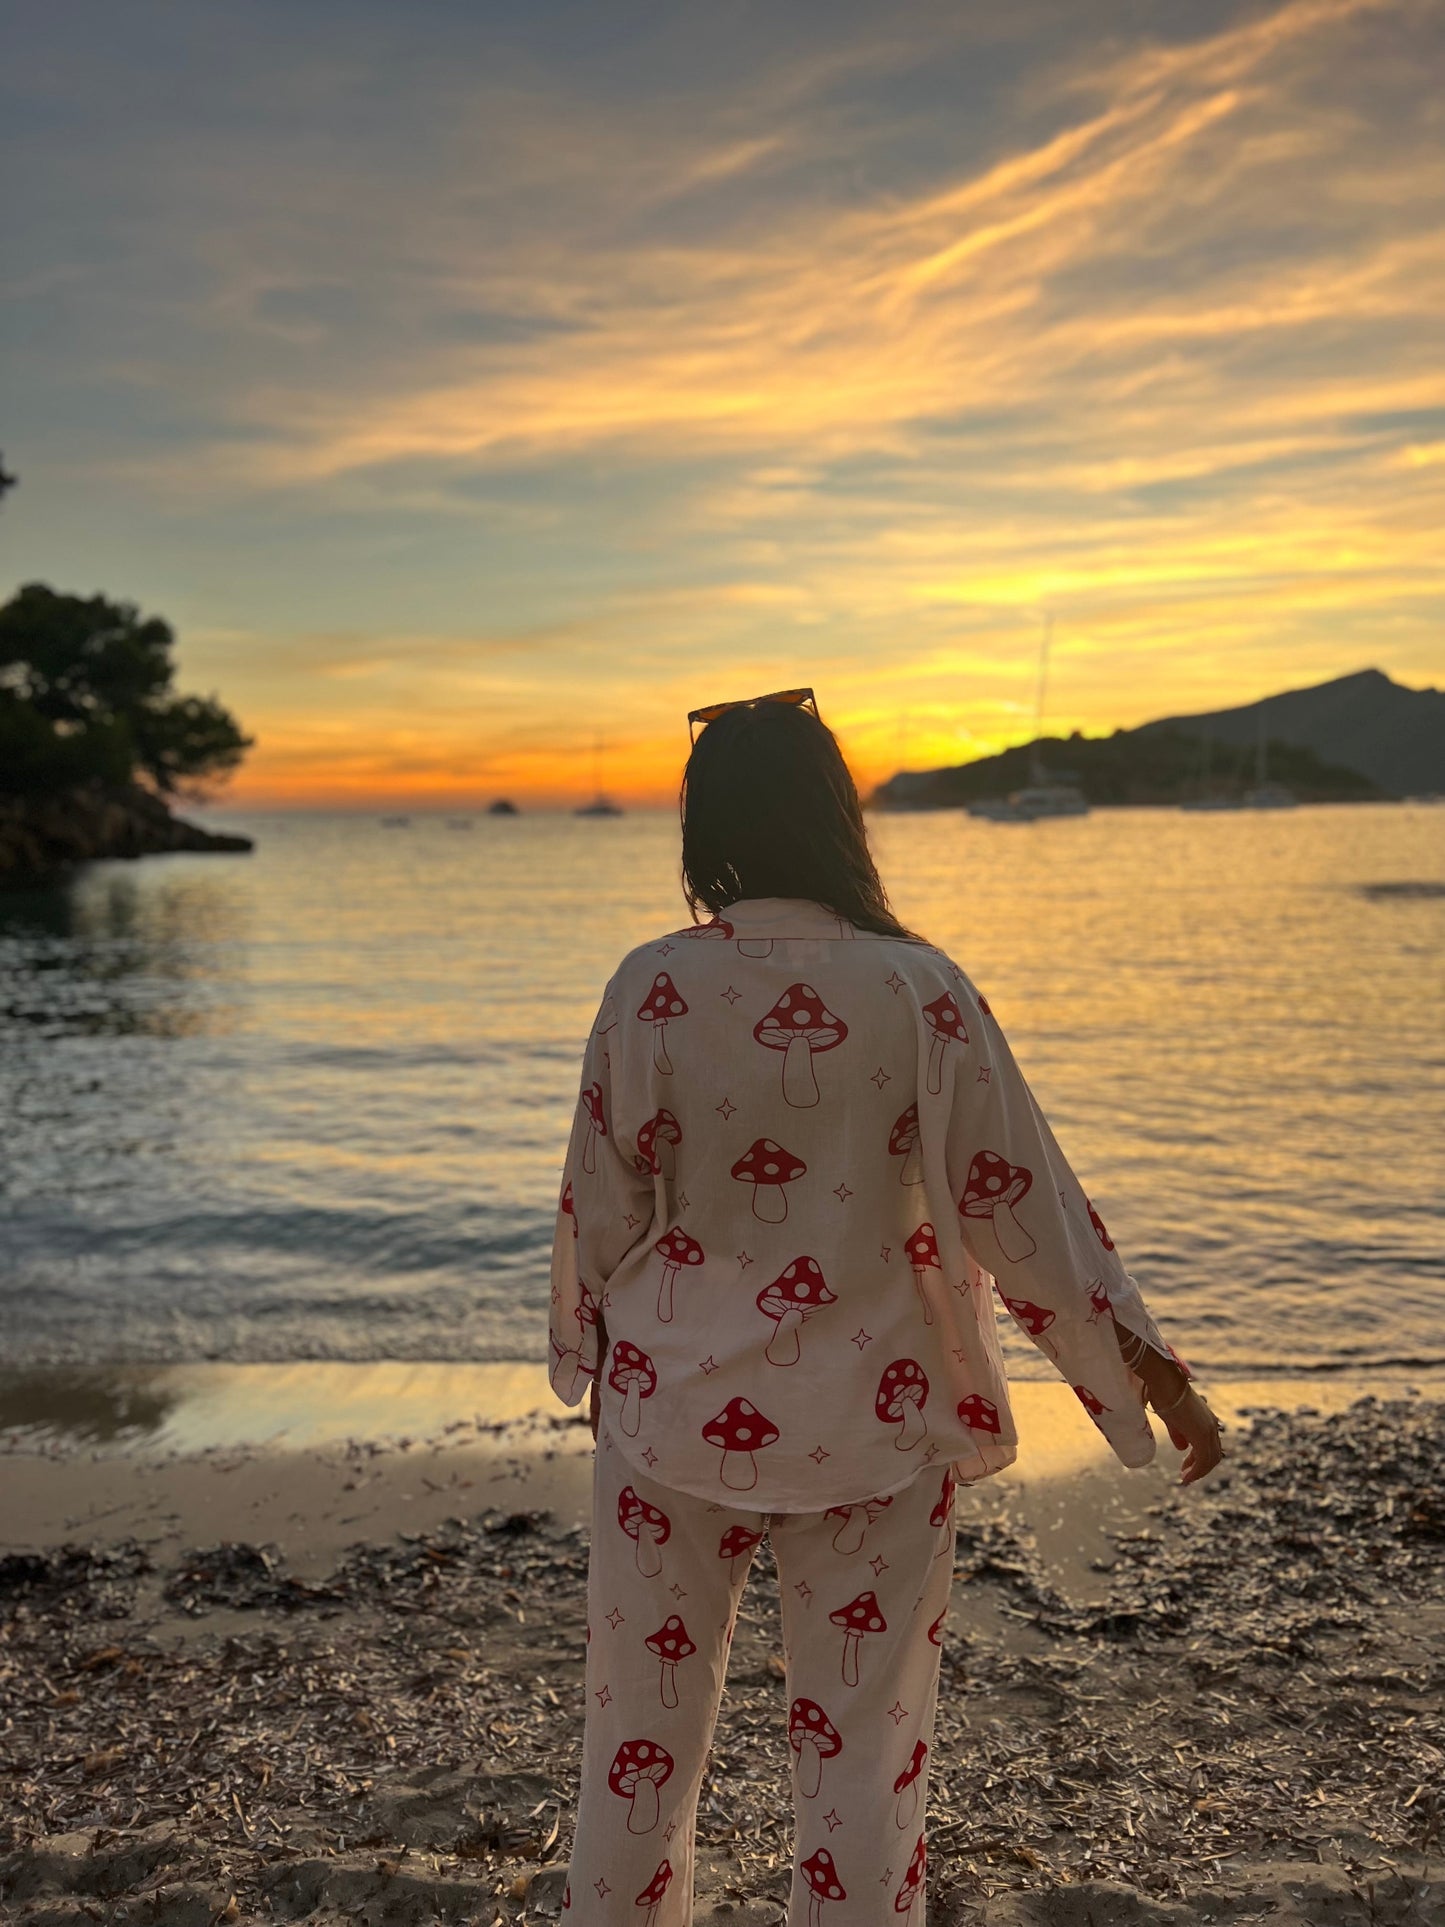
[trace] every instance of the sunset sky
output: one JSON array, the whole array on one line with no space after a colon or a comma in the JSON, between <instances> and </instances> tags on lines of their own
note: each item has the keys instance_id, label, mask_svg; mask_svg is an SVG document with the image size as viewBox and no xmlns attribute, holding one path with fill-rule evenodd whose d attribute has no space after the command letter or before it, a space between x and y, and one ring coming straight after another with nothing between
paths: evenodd
<instances>
[{"instance_id":1,"label":"sunset sky","mask_svg":"<svg viewBox=\"0 0 1445 1927\"><path fill-rule=\"evenodd\" d=\"M1287 0L1286 4L713 0L697 7L612 0L11 0L1 95L0 447L21 481L0 518L0 597L25 580L128 598L174 622L182 687L221 694L260 740L228 799L248 805L578 799L600 733L607 787L635 802L672 793L694 704L810 681L866 782L899 766L957 762L1030 736L1039 629L1052 610L1056 645L1046 727L1096 732L1375 666L1418 686L1445 669L1445 12L1436 0Z\"/></svg>"}]
</instances>

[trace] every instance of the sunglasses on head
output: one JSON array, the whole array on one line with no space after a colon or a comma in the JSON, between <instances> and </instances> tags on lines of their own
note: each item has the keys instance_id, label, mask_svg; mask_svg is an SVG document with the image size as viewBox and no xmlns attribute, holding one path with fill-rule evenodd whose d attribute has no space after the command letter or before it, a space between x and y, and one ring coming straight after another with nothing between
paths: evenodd
<instances>
[{"instance_id":1,"label":"sunglasses on head","mask_svg":"<svg viewBox=\"0 0 1445 1927\"><path fill-rule=\"evenodd\" d=\"M752 707L764 702L775 702L790 706L810 709L815 716L819 714L813 690L809 687L774 692L752 698L713 704L689 712L688 720L691 741L696 743L698 727L704 727L729 711Z\"/></svg>"}]
</instances>

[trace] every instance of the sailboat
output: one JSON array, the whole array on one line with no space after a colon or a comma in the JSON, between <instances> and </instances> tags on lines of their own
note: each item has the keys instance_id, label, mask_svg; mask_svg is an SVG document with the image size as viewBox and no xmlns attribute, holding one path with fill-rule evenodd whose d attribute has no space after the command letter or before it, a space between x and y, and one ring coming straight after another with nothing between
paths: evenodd
<instances>
[{"instance_id":1,"label":"sailboat","mask_svg":"<svg viewBox=\"0 0 1445 1927\"><path fill-rule=\"evenodd\" d=\"M601 751L601 737L596 737L593 746L593 772L594 796L592 801L575 809L574 815L587 818L620 817L624 811L602 792L600 777Z\"/></svg>"},{"instance_id":2,"label":"sailboat","mask_svg":"<svg viewBox=\"0 0 1445 1927\"><path fill-rule=\"evenodd\" d=\"M1298 801L1293 792L1281 784L1269 781L1267 771L1267 748L1265 715L1261 709L1257 745L1255 786L1244 793L1243 807L1254 809L1276 809L1297 807Z\"/></svg>"},{"instance_id":3,"label":"sailboat","mask_svg":"<svg viewBox=\"0 0 1445 1927\"><path fill-rule=\"evenodd\" d=\"M1051 780L1043 766L1037 744L1041 738L1053 617L1051 612L1046 615L1041 647L1036 701L1035 738L1030 757L1030 780L1028 785L1010 793L1006 799L983 799L969 806L969 815L994 821L1013 822L1035 821L1041 818L1085 815L1089 813L1088 801L1078 786Z\"/></svg>"},{"instance_id":4,"label":"sailboat","mask_svg":"<svg viewBox=\"0 0 1445 1927\"><path fill-rule=\"evenodd\" d=\"M1208 720L1204 719L1201 733L1201 746L1199 794L1180 802L1179 809L1187 811L1237 811L1244 806L1238 797L1220 792L1211 792L1210 780L1212 740Z\"/></svg>"}]
</instances>

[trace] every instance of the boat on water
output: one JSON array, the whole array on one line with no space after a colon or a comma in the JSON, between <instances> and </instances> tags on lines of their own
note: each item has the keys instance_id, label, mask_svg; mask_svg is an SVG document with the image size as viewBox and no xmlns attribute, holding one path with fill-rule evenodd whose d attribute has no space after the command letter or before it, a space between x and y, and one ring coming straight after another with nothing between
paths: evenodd
<instances>
[{"instance_id":1,"label":"boat on water","mask_svg":"<svg viewBox=\"0 0 1445 1927\"><path fill-rule=\"evenodd\" d=\"M1088 815L1091 807L1080 789L1072 784L1042 782L1029 785L1002 798L982 799L968 806L968 815L986 820L1002 822L1031 822L1047 818Z\"/></svg>"},{"instance_id":2,"label":"boat on water","mask_svg":"<svg viewBox=\"0 0 1445 1927\"><path fill-rule=\"evenodd\" d=\"M508 817L520 815L517 805L508 798L497 798L488 806L487 814L496 817Z\"/></svg>"},{"instance_id":3,"label":"boat on water","mask_svg":"<svg viewBox=\"0 0 1445 1927\"><path fill-rule=\"evenodd\" d=\"M594 739L593 752L593 771L594 793L592 801L576 808L573 813L576 817L593 818L621 817L625 811L605 794L601 781L601 737Z\"/></svg>"},{"instance_id":4,"label":"boat on water","mask_svg":"<svg viewBox=\"0 0 1445 1927\"><path fill-rule=\"evenodd\" d=\"M391 815L380 818L380 827L395 828L409 827L411 820L409 816L401 815Z\"/></svg>"},{"instance_id":5,"label":"boat on water","mask_svg":"<svg viewBox=\"0 0 1445 1927\"><path fill-rule=\"evenodd\" d=\"M1266 783L1247 790L1243 798L1243 807L1257 810L1294 808L1298 806L1298 798L1286 786L1276 783Z\"/></svg>"},{"instance_id":6,"label":"boat on water","mask_svg":"<svg viewBox=\"0 0 1445 1927\"><path fill-rule=\"evenodd\" d=\"M996 822L1032 822L1049 818L1085 816L1090 813L1090 806L1083 792L1076 784L1048 776L1036 746L1030 756L1030 783L1002 798L983 798L967 806L969 816ZM1046 615L1040 653L1034 733L1036 742L1041 737L1052 622L1052 613Z\"/></svg>"}]
</instances>

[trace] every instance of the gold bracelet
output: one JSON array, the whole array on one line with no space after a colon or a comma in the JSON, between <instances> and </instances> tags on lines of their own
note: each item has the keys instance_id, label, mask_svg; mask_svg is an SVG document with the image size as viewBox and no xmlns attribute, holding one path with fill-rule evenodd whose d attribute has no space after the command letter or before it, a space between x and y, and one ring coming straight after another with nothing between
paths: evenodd
<instances>
[{"instance_id":1,"label":"gold bracelet","mask_svg":"<svg viewBox=\"0 0 1445 1927\"><path fill-rule=\"evenodd\" d=\"M1186 1378L1182 1389L1176 1398L1167 1404L1162 1406L1151 1400L1151 1404L1156 1414L1163 1416L1180 1406L1193 1389L1191 1381Z\"/></svg>"}]
</instances>

